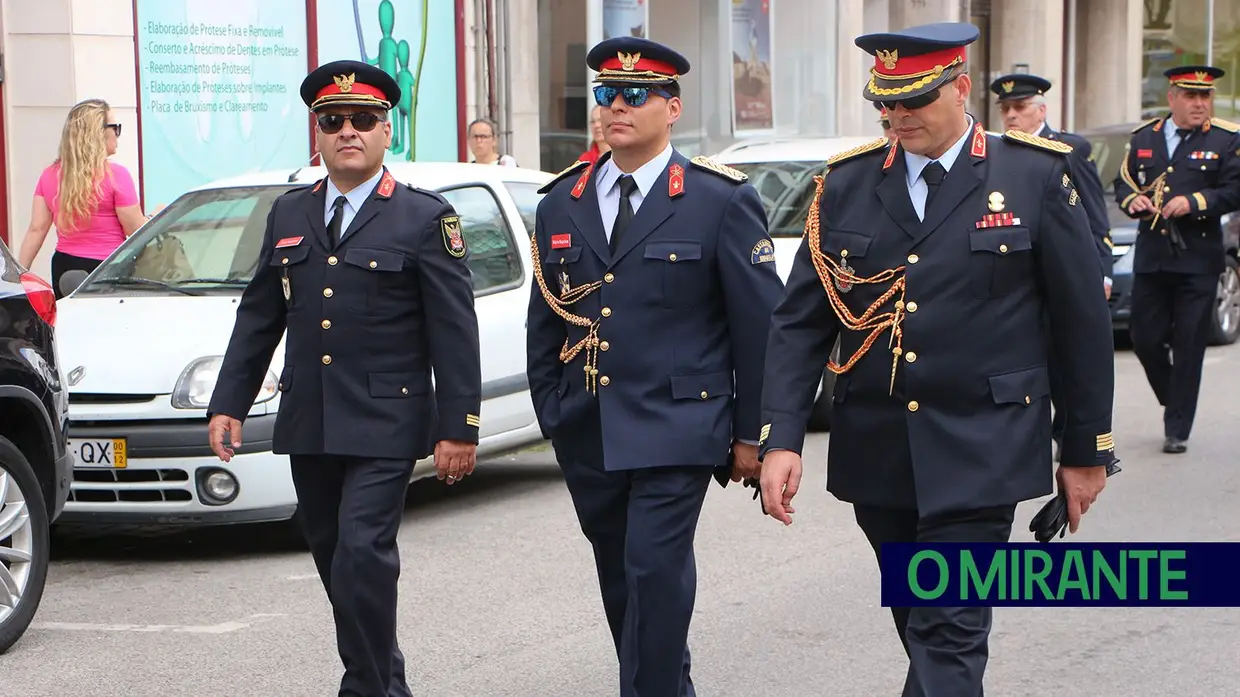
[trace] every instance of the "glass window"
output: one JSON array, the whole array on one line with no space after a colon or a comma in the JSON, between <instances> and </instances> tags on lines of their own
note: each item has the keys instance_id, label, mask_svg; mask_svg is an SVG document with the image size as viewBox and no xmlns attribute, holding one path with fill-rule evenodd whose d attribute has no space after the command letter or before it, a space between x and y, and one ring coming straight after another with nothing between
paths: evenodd
<instances>
[{"instance_id":1,"label":"glass window","mask_svg":"<svg viewBox=\"0 0 1240 697\"><path fill-rule=\"evenodd\" d=\"M1240 45L1234 39L1240 29L1240 13L1234 9L1234 4L1223 0L1213 0L1214 8L1212 33L1208 24L1208 0L1144 0L1144 13L1142 96L1142 119L1166 114L1168 81L1163 72L1169 68L1181 65L1201 65L1207 63L1206 47L1209 34L1213 35L1212 63L1227 72L1215 85L1214 116L1231 120L1240 119L1240 74Z\"/></svg>"},{"instance_id":2,"label":"glass window","mask_svg":"<svg viewBox=\"0 0 1240 697\"><path fill-rule=\"evenodd\" d=\"M468 263L473 276L473 284L476 296L520 284L523 278L523 269L510 227L493 193L486 186L469 186L440 192L461 217L461 228L469 250Z\"/></svg>"},{"instance_id":3,"label":"glass window","mask_svg":"<svg viewBox=\"0 0 1240 697\"><path fill-rule=\"evenodd\" d=\"M816 190L815 176L824 170L821 162L803 161L784 161L764 163L736 163L729 165L748 174L750 183L757 189L767 215L769 233L774 237L800 237L803 233L805 221Z\"/></svg>"},{"instance_id":4,"label":"glass window","mask_svg":"<svg viewBox=\"0 0 1240 697\"><path fill-rule=\"evenodd\" d=\"M218 189L187 194L176 201L126 241L83 285L79 292L103 292L117 287L163 289L171 287L194 293L225 288L244 288L255 272L265 231L268 213L275 199L290 189L290 185Z\"/></svg>"},{"instance_id":5,"label":"glass window","mask_svg":"<svg viewBox=\"0 0 1240 697\"><path fill-rule=\"evenodd\" d=\"M526 229L527 236L535 233L537 208L544 195L537 192L541 185L531 183L513 182L507 182L506 186L513 198Z\"/></svg>"}]
</instances>

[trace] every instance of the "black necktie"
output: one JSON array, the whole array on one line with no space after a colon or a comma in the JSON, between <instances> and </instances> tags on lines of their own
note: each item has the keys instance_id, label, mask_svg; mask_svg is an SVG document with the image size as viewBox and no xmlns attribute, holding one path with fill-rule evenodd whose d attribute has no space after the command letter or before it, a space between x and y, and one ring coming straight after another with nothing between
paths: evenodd
<instances>
[{"instance_id":1,"label":"black necktie","mask_svg":"<svg viewBox=\"0 0 1240 697\"><path fill-rule=\"evenodd\" d=\"M330 245L333 249L338 245L340 240L344 206L347 202L347 198L343 195L337 197L333 203L333 215L327 227L327 231Z\"/></svg>"},{"instance_id":2,"label":"black necktie","mask_svg":"<svg viewBox=\"0 0 1240 697\"><path fill-rule=\"evenodd\" d=\"M618 181L621 194L621 198L618 212L614 222L610 240L610 250L614 254L618 248L619 243L634 215L633 209L629 196L639 188L631 175L622 175Z\"/></svg>"},{"instance_id":3,"label":"black necktie","mask_svg":"<svg viewBox=\"0 0 1240 697\"><path fill-rule=\"evenodd\" d=\"M946 175L946 171L942 165L936 161L932 161L923 168L921 176L927 185L928 191L926 200L924 210L928 211L932 201L938 191L943 180Z\"/></svg>"},{"instance_id":4,"label":"black necktie","mask_svg":"<svg viewBox=\"0 0 1240 697\"><path fill-rule=\"evenodd\" d=\"M1187 141L1193 129L1183 128L1177 128L1176 133L1180 140L1172 154L1172 158L1174 158Z\"/></svg>"}]
</instances>

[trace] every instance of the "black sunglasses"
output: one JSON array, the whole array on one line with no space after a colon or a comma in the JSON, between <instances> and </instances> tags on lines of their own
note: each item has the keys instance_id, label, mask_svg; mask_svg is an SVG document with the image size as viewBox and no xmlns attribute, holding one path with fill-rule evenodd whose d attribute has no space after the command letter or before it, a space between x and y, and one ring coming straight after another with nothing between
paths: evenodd
<instances>
[{"instance_id":1,"label":"black sunglasses","mask_svg":"<svg viewBox=\"0 0 1240 697\"><path fill-rule=\"evenodd\" d=\"M341 131L346 120L350 122L354 130L358 132L368 132L373 130L381 120L379 116L371 112L359 112L350 114L322 114L317 117L318 128L325 134L335 134Z\"/></svg>"},{"instance_id":2,"label":"black sunglasses","mask_svg":"<svg viewBox=\"0 0 1240 697\"><path fill-rule=\"evenodd\" d=\"M915 110L923 108L937 101L941 95L944 88L956 80L960 76L957 76L945 82L933 91L914 97L898 100L881 100L877 102L891 113L897 106L902 106L907 110Z\"/></svg>"},{"instance_id":3,"label":"black sunglasses","mask_svg":"<svg viewBox=\"0 0 1240 697\"><path fill-rule=\"evenodd\" d=\"M119 137L122 132L122 124L118 123L109 123L105 125L105 129L110 128L114 130L115 134Z\"/></svg>"},{"instance_id":4,"label":"black sunglasses","mask_svg":"<svg viewBox=\"0 0 1240 697\"><path fill-rule=\"evenodd\" d=\"M629 106L635 108L641 107L646 103L651 92L668 99L672 98L671 94L665 90L653 87L625 87L621 88L607 85L599 85L592 88L597 105L604 107L610 107L618 95L622 95L625 103Z\"/></svg>"}]
</instances>

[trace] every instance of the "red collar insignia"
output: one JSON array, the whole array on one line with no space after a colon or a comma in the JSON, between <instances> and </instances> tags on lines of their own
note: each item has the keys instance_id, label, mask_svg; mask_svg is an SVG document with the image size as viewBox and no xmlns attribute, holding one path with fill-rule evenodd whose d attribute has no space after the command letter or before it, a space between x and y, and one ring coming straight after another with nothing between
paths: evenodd
<instances>
[{"instance_id":1,"label":"red collar insignia","mask_svg":"<svg viewBox=\"0 0 1240 697\"><path fill-rule=\"evenodd\" d=\"M985 159L987 147L987 141L986 132L980 123L975 123L974 132L971 147L971 155L978 158Z\"/></svg>"},{"instance_id":2,"label":"red collar insignia","mask_svg":"<svg viewBox=\"0 0 1240 697\"><path fill-rule=\"evenodd\" d=\"M898 138L894 136L890 138L890 144L887 156L882 167L884 171L888 170L894 162L896 153L898 149Z\"/></svg>"},{"instance_id":3,"label":"red collar insignia","mask_svg":"<svg viewBox=\"0 0 1240 697\"><path fill-rule=\"evenodd\" d=\"M377 188L377 193L379 197L386 198L390 198L396 186L396 181L394 177L390 172L385 170L382 178Z\"/></svg>"},{"instance_id":4,"label":"red collar insignia","mask_svg":"<svg viewBox=\"0 0 1240 697\"><path fill-rule=\"evenodd\" d=\"M587 185L595 163L590 163L586 169L582 172L571 193L573 199L579 199Z\"/></svg>"},{"instance_id":5,"label":"red collar insignia","mask_svg":"<svg viewBox=\"0 0 1240 697\"><path fill-rule=\"evenodd\" d=\"M317 193L321 189L323 185L326 180L326 178L318 181L312 189L312 193Z\"/></svg>"},{"instance_id":6,"label":"red collar insignia","mask_svg":"<svg viewBox=\"0 0 1240 697\"><path fill-rule=\"evenodd\" d=\"M678 164L672 164L668 171L669 173L669 185L668 193L670 198L676 198L684 193L684 169Z\"/></svg>"}]
</instances>

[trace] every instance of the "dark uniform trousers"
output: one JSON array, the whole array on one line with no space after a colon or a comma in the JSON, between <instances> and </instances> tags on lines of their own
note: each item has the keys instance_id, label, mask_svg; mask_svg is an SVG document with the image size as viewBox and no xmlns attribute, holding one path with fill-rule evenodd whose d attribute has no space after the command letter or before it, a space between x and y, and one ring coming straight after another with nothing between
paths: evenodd
<instances>
[{"instance_id":1,"label":"dark uniform trousers","mask_svg":"<svg viewBox=\"0 0 1240 697\"><path fill-rule=\"evenodd\" d=\"M480 353L472 286L458 218L443 196L401 185L387 171L336 244L324 223L326 184L291 191L276 200L269 215L257 269L239 304L236 322L208 412L245 418L283 333L288 337L278 388L281 394L272 451L289 455L298 502L298 517L334 615L338 650L344 669L338 692L343 697L410 696L396 633L399 561L396 538L414 462L431 454L435 442L446 439L477 443L481 395Z\"/></svg>"},{"instance_id":2,"label":"dark uniform trousers","mask_svg":"<svg viewBox=\"0 0 1240 697\"><path fill-rule=\"evenodd\" d=\"M1090 231L1097 249L1103 276L1110 278L1113 272L1113 253L1109 235L1110 227L1104 188L1095 164L1091 159L1092 146L1085 138L1072 133L1055 131L1047 125L1039 135L1051 140L1058 140L1074 147L1070 157L1071 175L1078 189L1081 204L1088 215ZM1061 359L1051 354L1048 366L1049 376L1051 382L1052 420L1052 436L1056 443L1061 443L1066 424L1063 400L1064 388L1062 381Z\"/></svg>"},{"instance_id":3,"label":"dark uniform trousers","mask_svg":"<svg viewBox=\"0 0 1240 697\"><path fill-rule=\"evenodd\" d=\"M1017 503L1053 492L1049 364L1053 355L1060 360L1066 421L1063 462L1083 466L1106 464L1112 457L1110 426L1114 355L1099 263L1066 156L1052 144L1023 135L988 136L978 125L937 188L923 171L930 192L922 220L913 207L903 149L884 140L830 163L806 235L790 270L785 296L772 318L763 391L763 456L777 448L801 453L815 386L838 336L842 365L859 356L836 380L827 468L827 491L854 506L856 520L881 563L883 543L1008 542ZM993 611L981 607L917 607L890 610L909 661L904 696L975 697L982 695ZM872 328L853 324L886 312L891 319L868 350ZM890 295L896 279L883 272L901 267L902 292ZM849 267L848 277L834 275L830 263ZM993 222L999 203L1010 220ZM902 329L898 339L890 334L893 321Z\"/></svg>"},{"instance_id":4,"label":"dark uniform trousers","mask_svg":"<svg viewBox=\"0 0 1240 697\"><path fill-rule=\"evenodd\" d=\"M577 164L545 187L534 235L547 294L536 282L530 300L527 345L531 394L543 433L551 439L583 532L593 551L606 618L618 654L621 697L693 697L688 636L696 593L695 532L710 480L726 467L733 439L758 440L762 367L767 325L782 289L759 195L738 173L674 153L626 226L618 222L611 251L599 207L596 181L611 156L603 156L595 168ZM587 350L563 362L560 349L584 340L597 342L597 363L587 365ZM594 286L594 290L553 311L557 280L559 293ZM560 315L597 318L597 336L587 335L583 324ZM588 385L591 365L598 371L593 390Z\"/></svg>"},{"instance_id":5,"label":"dark uniform trousers","mask_svg":"<svg viewBox=\"0 0 1240 697\"><path fill-rule=\"evenodd\" d=\"M1218 278L1224 269L1221 216L1240 208L1240 139L1236 125L1216 118L1182 136L1174 152L1167 152L1166 130L1173 122L1156 117L1135 130L1115 184L1115 201L1125 213L1134 199L1142 194L1164 205L1178 195L1189 200L1189 212L1170 221L1141 213L1135 252L1130 329L1134 352L1142 365L1154 394L1164 409L1164 436L1188 441L1194 421Z\"/></svg>"}]
</instances>

